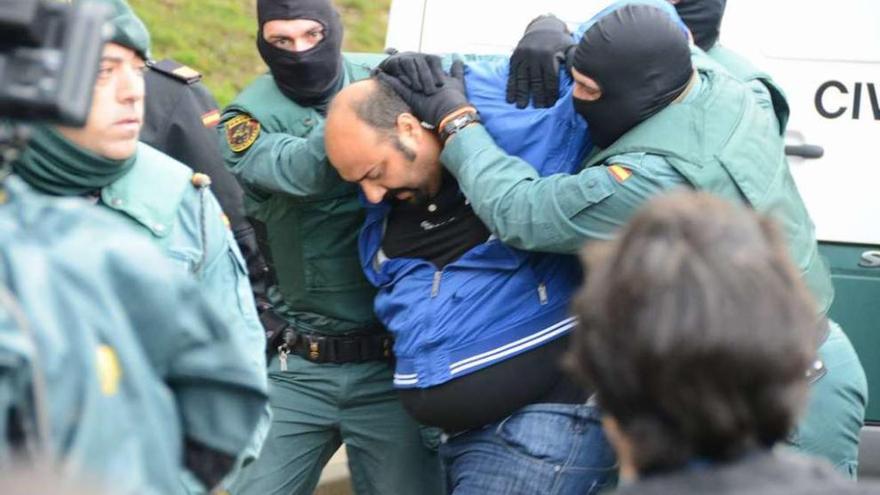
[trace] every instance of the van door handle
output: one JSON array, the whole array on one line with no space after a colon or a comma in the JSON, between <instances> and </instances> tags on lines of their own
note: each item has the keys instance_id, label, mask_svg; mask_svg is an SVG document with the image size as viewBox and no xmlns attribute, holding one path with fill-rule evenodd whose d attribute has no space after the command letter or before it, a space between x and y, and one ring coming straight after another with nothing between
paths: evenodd
<instances>
[{"instance_id":1,"label":"van door handle","mask_svg":"<svg viewBox=\"0 0 880 495\"><path fill-rule=\"evenodd\" d=\"M787 156L791 156L800 157L806 159L818 159L824 157L824 149L822 146L807 144L803 144L799 145L785 145L785 152Z\"/></svg>"}]
</instances>

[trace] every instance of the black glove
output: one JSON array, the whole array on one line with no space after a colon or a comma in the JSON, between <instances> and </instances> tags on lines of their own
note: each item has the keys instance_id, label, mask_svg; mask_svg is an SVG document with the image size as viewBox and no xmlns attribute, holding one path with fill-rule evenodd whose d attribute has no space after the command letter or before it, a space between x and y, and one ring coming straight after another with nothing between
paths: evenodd
<instances>
[{"instance_id":1,"label":"black glove","mask_svg":"<svg viewBox=\"0 0 880 495\"><path fill-rule=\"evenodd\" d=\"M395 51L389 57L382 61L374 71L374 75L379 72L383 72L399 79L414 90L429 95L435 94L443 84L445 73L442 67L442 62L440 57L433 55L427 55L415 52L399 52Z\"/></svg>"},{"instance_id":2,"label":"black glove","mask_svg":"<svg viewBox=\"0 0 880 495\"><path fill-rule=\"evenodd\" d=\"M424 86L423 82L431 80L418 71L415 75L401 75L397 70L396 65L389 67L390 71L385 69L380 63L379 71L375 74L378 79L390 85L395 91L410 107L415 116L433 126L436 131L445 117L464 107L470 106L465 90L464 75L464 63L460 60L455 60L452 64L449 76L441 70L439 74L441 84L430 83L435 90L432 95L415 88ZM438 75L434 70L429 68L433 62L422 61L415 64L420 71L429 70L432 78ZM439 57L431 55L419 55L425 58L433 58L439 61ZM421 81L417 84L411 84L410 81Z\"/></svg>"},{"instance_id":3,"label":"black glove","mask_svg":"<svg viewBox=\"0 0 880 495\"><path fill-rule=\"evenodd\" d=\"M531 95L535 108L547 108L554 105L559 95L559 75L560 63L565 63L568 52L576 46L571 37L564 22L553 16L541 16L532 21L527 28L525 34L518 44L510 59L510 70L507 85L507 103L516 103L517 108L526 108Z\"/></svg>"}]
</instances>

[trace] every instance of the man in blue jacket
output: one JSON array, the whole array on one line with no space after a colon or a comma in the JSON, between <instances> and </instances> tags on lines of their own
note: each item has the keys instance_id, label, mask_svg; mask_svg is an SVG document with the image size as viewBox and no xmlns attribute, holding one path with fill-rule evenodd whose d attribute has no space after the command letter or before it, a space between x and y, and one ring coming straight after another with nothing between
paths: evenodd
<instances>
[{"instance_id":1,"label":"man in blue jacket","mask_svg":"<svg viewBox=\"0 0 880 495\"><path fill-rule=\"evenodd\" d=\"M328 158L344 179L360 183L368 203L366 223L360 238L361 261L368 279L379 288L375 304L376 315L395 336L395 384L405 407L419 422L443 428L449 436L441 449L453 493L540 493L555 485L564 493L595 493L604 486L616 463L597 421L599 414L588 395L563 376L557 364L574 321L568 314L568 303L581 275L574 257L538 254L514 250L494 238L472 210L453 177L439 163L440 140L420 123L390 87L373 79L352 84L338 93L328 112L325 135ZM569 107L563 105L532 116L566 126L576 120ZM562 172L549 165L559 162L537 162L540 173ZM475 77L491 77L492 64L478 64L487 73ZM497 86L503 102L504 86ZM503 445L518 445L514 451Z\"/></svg>"}]
</instances>

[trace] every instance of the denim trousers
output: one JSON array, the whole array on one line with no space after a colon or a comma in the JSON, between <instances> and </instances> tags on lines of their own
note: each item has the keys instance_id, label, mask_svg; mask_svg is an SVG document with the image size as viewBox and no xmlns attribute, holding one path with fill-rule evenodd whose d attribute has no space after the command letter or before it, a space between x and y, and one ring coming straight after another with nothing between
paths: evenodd
<instances>
[{"instance_id":1,"label":"denim trousers","mask_svg":"<svg viewBox=\"0 0 880 495\"><path fill-rule=\"evenodd\" d=\"M530 405L497 422L445 438L439 450L446 468L447 486L450 493L456 495L481 495L494 494L517 495L547 494L570 495L593 495L616 480L616 458L602 430L598 408L589 404L559 404L543 403Z\"/></svg>"}]
</instances>

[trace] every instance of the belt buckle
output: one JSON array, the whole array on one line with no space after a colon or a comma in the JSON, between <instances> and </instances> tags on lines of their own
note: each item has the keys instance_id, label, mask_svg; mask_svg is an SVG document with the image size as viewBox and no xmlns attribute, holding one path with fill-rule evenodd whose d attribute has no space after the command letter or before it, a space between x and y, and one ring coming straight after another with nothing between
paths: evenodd
<instances>
[{"instance_id":1,"label":"belt buckle","mask_svg":"<svg viewBox=\"0 0 880 495\"><path fill-rule=\"evenodd\" d=\"M391 339L386 336L382 338L382 356L387 359L391 357Z\"/></svg>"},{"instance_id":2,"label":"belt buckle","mask_svg":"<svg viewBox=\"0 0 880 495\"><path fill-rule=\"evenodd\" d=\"M316 338L313 339L313 336L308 336L307 340L308 342L308 353L309 359L313 361L317 361L321 357L320 350L320 341Z\"/></svg>"}]
</instances>

